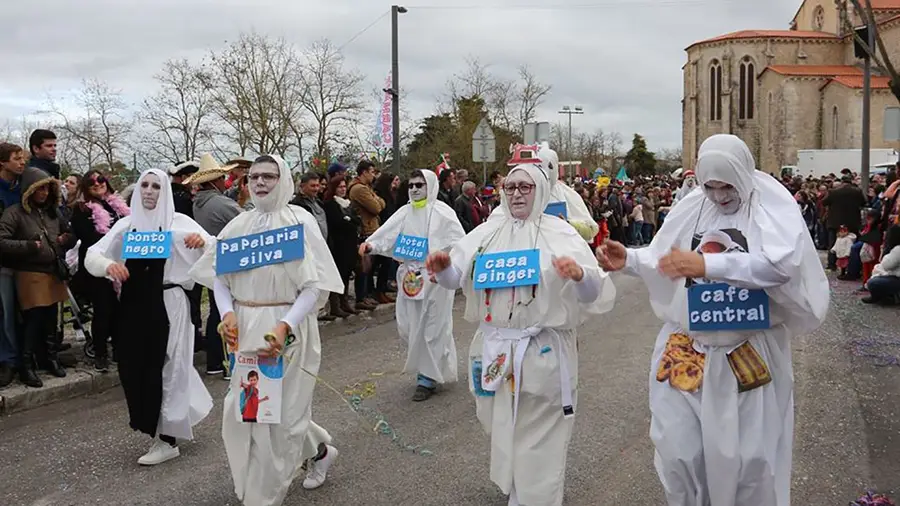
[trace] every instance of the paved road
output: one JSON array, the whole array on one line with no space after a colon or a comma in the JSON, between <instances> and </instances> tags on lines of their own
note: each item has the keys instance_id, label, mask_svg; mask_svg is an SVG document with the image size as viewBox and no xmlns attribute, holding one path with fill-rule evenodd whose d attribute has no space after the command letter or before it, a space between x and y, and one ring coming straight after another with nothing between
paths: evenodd
<instances>
[{"instance_id":1,"label":"paved road","mask_svg":"<svg viewBox=\"0 0 900 506\"><path fill-rule=\"evenodd\" d=\"M324 358L322 376L339 388L373 381L376 393L365 404L381 412L409 445L420 445L434 454L429 456L404 452L387 436L372 431L373 421L362 421L332 393L318 387L313 418L333 434L341 452L327 485L312 493L294 485L285 503L289 505L338 506L366 505L503 506L507 502L489 480L487 441L475 419L473 403L463 384L452 387L425 403L412 403L413 378L391 374L402 366L405 353L398 341L392 319L388 315L353 326L327 327L323 333ZM140 468L135 461L148 448L149 438L129 431L120 389L97 396L63 403L0 419L0 505L236 505L220 436L221 403L197 429L197 441L182 445L182 458L154 468ZM833 309L825 326L817 333L796 340L797 418L794 482L794 504L845 505L861 490L872 486L889 493L900 488L900 366L875 366L876 358L851 355L847 344L855 339L869 338L860 351L875 355L900 354L900 347L891 347L900 326L900 310L860 306L850 285L835 285ZM647 378L651 346L660 325L650 311L645 290L635 279L616 277L619 295L614 312L589 322L580 330L580 406L568 464L566 499L567 505L665 504L652 464L652 447L648 437ZM456 332L460 358L464 357L474 326L456 318ZM225 384L220 379L207 381L216 400L223 399Z\"/></svg>"}]
</instances>

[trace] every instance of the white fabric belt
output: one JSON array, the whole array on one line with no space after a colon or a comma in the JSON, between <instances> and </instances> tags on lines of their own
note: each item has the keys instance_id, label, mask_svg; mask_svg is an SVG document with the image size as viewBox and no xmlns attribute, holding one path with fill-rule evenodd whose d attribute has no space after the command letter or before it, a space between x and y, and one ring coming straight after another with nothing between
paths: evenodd
<instances>
[{"instance_id":1,"label":"white fabric belt","mask_svg":"<svg viewBox=\"0 0 900 506\"><path fill-rule=\"evenodd\" d=\"M482 322L479 328L482 334L483 345L482 356L482 389L494 392L504 384L509 368L509 361L505 360L499 365L497 373L491 381L486 381L485 375L504 352L506 357L513 356L513 376L515 389L513 411L513 427L516 423L521 384L522 366L526 350L531 339L537 336L544 330L551 332L556 336L560 376L562 408L565 419L574 416L574 406L566 352L559 334L552 329L543 329L539 327L529 327L525 329L507 328L496 327Z\"/></svg>"}]
</instances>

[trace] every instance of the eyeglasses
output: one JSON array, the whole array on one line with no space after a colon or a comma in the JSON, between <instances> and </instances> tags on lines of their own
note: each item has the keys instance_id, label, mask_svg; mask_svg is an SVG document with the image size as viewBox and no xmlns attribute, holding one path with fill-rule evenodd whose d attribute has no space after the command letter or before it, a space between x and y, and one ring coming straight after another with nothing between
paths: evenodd
<instances>
[{"instance_id":1,"label":"eyeglasses","mask_svg":"<svg viewBox=\"0 0 900 506\"><path fill-rule=\"evenodd\" d=\"M93 179L92 180L92 186L101 185L105 184L109 181L104 177L102 176L99 176Z\"/></svg>"},{"instance_id":2,"label":"eyeglasses","mask_svg":"<svg viewBox=\"0 0 900 506\"><path fill-rule=\"evenodd\" d=\"M509 196L513 196L517 189L521 195L528 195L532 192L535 187L535 184L520 184L518 185L505 185L503 188L505 193Z\"/></svg>"},{"instance_id":3,"label":"eyeglasses","mask_svg":"<svg viewBox=\"0 0 900 506\"><path fill-rule=\"evenodd\" d=\"M412 188L419 189L424 188L426 187L426 183L409 183L409 187Z\"/></svg>"},{"instance_id":4,"label":"eyeglasses","mask_svg":"<svg viewBox=\"0 0 900 506\"><path fill-rule=\"evenodd\" d=\"M261 179L264 183L271 183L279 180L281 175L269 173L257 173L248 175L248 180L254 183Z\"/></svg>"}]
</instances>

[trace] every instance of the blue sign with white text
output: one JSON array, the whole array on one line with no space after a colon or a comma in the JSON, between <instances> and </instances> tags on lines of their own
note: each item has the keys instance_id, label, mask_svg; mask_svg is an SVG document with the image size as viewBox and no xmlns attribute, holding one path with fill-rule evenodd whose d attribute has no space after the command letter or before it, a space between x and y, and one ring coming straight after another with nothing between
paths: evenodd
<instances>
[{"instance_id":1,"label":"blue sign with white text","mask_svg":"<svg viewBox=\"0 0 900 506\"><path fill-rule=\"evenodd\" d=\"M481 254L476 257L473 276L474 288L478 290L485 289L504 288L535 285L539 283L540 275L540 253L538 249L531 249L485 254Z\"/></svg>"},{"instance_id":2,"label":"blue sign with white text","mask_svg":"<svg viewBox=\"0 0 900 506\"><path fill-rule=\"evenodd\" d=\"M739 288L723 283L713 283L711 284L695 284L688 288L689 331L698 331L764 330L770 328L769 297L764 290Z\"/></svg>"},{"instance_id":3,"label":"blue sign with white text","mask_svg":"<svg viewBox=\"0 0 900 506\"><path fill-rule=\"evenodd\" d=\"M304 258L304 226L301 224L230 239L222 240L217 243L216 272L219 275L253 269L265 266L292 261Z\"/></svg>"},{"instance_id":4,"label":"blue sign with white text","mask_svg":"<svg viewBox=\"0 0 900 506\"><path fill-rule=\"evenodd\" d=\"M555 216L562 216L562 219L567 220L568 218L567 208L567 204L564 200L559 202L553 202L548 204L543 213L550 215Z\"/></svg>"},{"instance_id":5,"label":"blue sign with white text","mask_svg":"<svg viewBox=\"0 0 900 506\"><path fill-rule=\"evenodd\" d=\"M396 259L418 261L424 261L428 252L428 238L399 234L394 246L393 255Z\"/></svg>"},{"instance_id":6,"label":"blue sign with white text","mask_svg":"<svg viewBox=\"0 0 900 506\"><path fill-rule=\"evenodd\" d=\"M168 259L171 255L172 231L143 232L129 231L124 234L122 254L122 259Z\"/></svg>"}]
</instances>

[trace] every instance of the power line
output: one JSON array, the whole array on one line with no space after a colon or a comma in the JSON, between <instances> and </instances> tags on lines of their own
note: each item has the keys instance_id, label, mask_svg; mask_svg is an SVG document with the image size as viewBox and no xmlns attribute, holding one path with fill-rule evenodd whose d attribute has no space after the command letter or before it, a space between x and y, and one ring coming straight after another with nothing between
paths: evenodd
<instances>
[{"instance_id":1,"label":"power line","mask_svg":"<svg viewBox=\"0 0 900 506\"><path fill-rule=\"evenodd\" d=\"M354 41L363 34L374 26L389 14L390 14L390 11L386 11L364 28L358 32L354 35L342 45L338 47L338 51L342 50L345 47Z\"/></svg>"}]
</instances>

